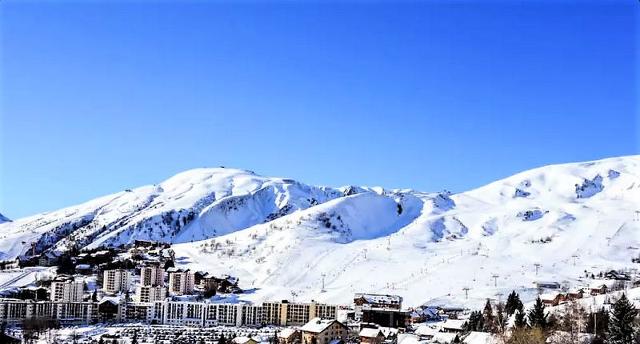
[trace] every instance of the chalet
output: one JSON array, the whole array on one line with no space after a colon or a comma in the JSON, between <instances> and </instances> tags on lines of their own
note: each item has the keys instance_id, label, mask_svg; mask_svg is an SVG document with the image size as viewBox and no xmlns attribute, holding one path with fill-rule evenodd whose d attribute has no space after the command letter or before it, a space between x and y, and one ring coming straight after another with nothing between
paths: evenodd
<instances>
[{"instance_id":1,"label":"chalet","mask_svg":"<svg viewBox=\"0 0 640 344\"><path fill-rule=\"evenodd\" d=\"M259 342L259 341L253 338L244 336L239 337L233 338L231 342L234 344L258 344Z\"/></svg>"},{"instance_id":2,"label":"chalet","mask_svg":"<svg viewBox=\"0 0 640 344\"><path fill-rule=\"evenodd\" d=\"M590 294L592 296L605 294L608 293L615 282L614 280L599 280L589 286Z\"/></svg>"},{"instance_id":3,"label":"chalet","mask_svg":"<svg viewBox=\"0 0 640 344\"><path fill-rule=\"evenodd\" d=\"M630 276L626 273L621 271L611 270L604 274L604 277L611 280L619 280L626 281L631 280Z\"/></svg>"},{"instance_id":4,"label":"chalet","mask_svg":"<svg viewBox=\"0 0 640 344\"><path fill-rule=\"evenodd\" d=\"M382 344L385 339L383 332L378 328L364 328L360 330L359 334L360 344Z\"/></svg>"},{"instance_id":5,"label":"chalet","mask_svg":"<svg viewBox=\"0 0 640 344\"><path fill-rule=\"evenodd\" d=\"M301 342L301 332L293 328L284 328L282 331L278 332L277 338L278 342L278 344L300 344Z\"/></svg>"},{"instance_id":6,"label":"chalet","mask_svg":"<svg viewBox=\"0 0 640 344\"><path fill-rule=\"evenodd\" d=\"M459 333L464 331L464 326L467 320L447 319L441 326L441 330L442 332L451 333Z\"/></svg>"},{"instance_id":7,"label":"chalet","mask_svg":"<svg viewBox=\"0 0 640 344\"><path fill-rule=\"evenodd\" d=\"M340 341L344 342L347 336L348 328L343 324L334 319L330 319L314 318L300 328L302 335L302 344L328 344L336 341Z\"/></svg>"},{"instance_id":8,"label":"chalet","mask_svg":"<svg viewBox=\"0 0 640 344\"><path fill-rule=\"evenodd\" d=\"M569 301L571 301L583 298L584 296L584 289L580 288L578 289L573 289L569 290L566 294L566 299Z\"/></svg>"},{"instance_id":9,"label":"chalet","mask_svg":"<svg viewBox=\"0 0 640 344\"><path fill-rule=\"evenodd\" d=\"M440 320L441 318L437 309L433 308L417 308L409 311L409 321L412 323L422 323L427 321Z\"/></svg>"},{"instance_id":10,"label":"chalet","mask_svg":"<svg viewBox=\"0 0 640 344\"><path fill-rule=\"evenodd\" d=\"M542 294L539 296L543 304L547 306L556 306L565 301L566 301L565 295L561 293L550 293L546 294Z\"/></svg>"}]
</instances>

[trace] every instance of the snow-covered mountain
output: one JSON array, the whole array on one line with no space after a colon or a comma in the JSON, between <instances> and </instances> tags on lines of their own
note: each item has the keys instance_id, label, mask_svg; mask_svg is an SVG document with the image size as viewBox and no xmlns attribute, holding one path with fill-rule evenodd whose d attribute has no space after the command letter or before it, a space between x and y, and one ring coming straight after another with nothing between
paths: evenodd
<instances>
[{"instance_id":1,"label":"snow-covered mountain","mask_svg":"<svg viewBox=\"0 0 640 344\"><path fill-rule=\"evenodd\" d=\"M157 185L128 190L65 209L0 224L0 259L10 258L22 253L35 241L37 251L66 248L72 243L90 247L117 245L139 238L173 242L181 263L193 268L238 276L243 288L257 288L246 299L253 300L284 298L347 302L355 291L401 293L409 303L464 301L471 304L481 304L486 297L498 297L516 288L526 297L535 295L534 280L551 280L571 284L579 283L584 270L595 271L632 266L631 259L640 255L640 156L631 156L590 162L547 166L524 172L471 191L455 194L358 187L330 188L309 186L289 179L260 177L249 171L217 168L187 171ZM469 300L465 298L464 287L469 287ZM326 292L320 292L323 279Z\"/></svg>"},{"instance_id":2,"label":"snow-covered mountain","mask_svg":"<svg viewBox=\"0 0 640 344\"><path fill-rule=\"evenodd\" d=\"M6 222L10 222L11 220L0 213L0 223Z\"/></svg>"}]
</instances>

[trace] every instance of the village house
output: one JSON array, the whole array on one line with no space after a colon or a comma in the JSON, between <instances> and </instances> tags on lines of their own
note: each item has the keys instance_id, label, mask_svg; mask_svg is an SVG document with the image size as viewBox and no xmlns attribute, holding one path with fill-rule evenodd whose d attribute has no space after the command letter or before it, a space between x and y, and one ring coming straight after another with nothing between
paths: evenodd
<instances>
[{"instance_id":1,"label":"village house","mask_svg":"<svg viewBox=\"0 0 640 344\"><path fill-rule=\"evenodd\" d=\"M300 344L301 342L301 332L296 329L292 328L284 328L282 331L278 332L277 338L278 344Z\"/></svg>"},{"instance_id":2,"label":"village house","mask_svg":"<svg viewBox=\"0 0 640 344\"><path fill-rule=\"evenodd\" d=\"M539 296L543 304L547 306L556 306L565 301L566 301L566 298L564 294L560 293L548 293L546 294L542 294Z\"/></svg>"},{"instance_id":3,"label":"village house","mask_svg":"<svg viewBox=\"0 0 640 344\"><path fill-rule=\"evenodd\" d=\"M450 333L459 333L464 331L464 326L466 322L466 320L451 319L447 319L446 321L442 323L441 327L441 331L443 332Z\"/></svg>"},{"instance_id":4,"label":"village house","mask_svg":"<svg viewBox=\"0 0 640 344\"><path fill-rule=\"evenodd\" d=\"M378 328L362 328L359 333L360 344L382 344L385 339L383 332Z\"/></svg>"},{"instance_id":5,"label":"village house","mask_svg":"<svg viewBox=\"0 0 640 344\"><path fill-rule=\"evenodd\" d=\"M306 324L300 328L302 335L302 344L324 344L344 342L347 336L348 328L343 324L334 319L313 318Z\"/></svg>"},{"instance_id":6,"label":"village house","mask_svg":"<svg viewBox=\"0 0 640 344\"><path fill-rule=\"evenodd\" d=\"M580 288L576 289L573 289L569 290L566 294L566 300L571 301L572 301L583 298L584 296L584 289Z\"/></svg>"},{"instance_id":7,"label":"village house","mask_svg":"<svg viewBox=\"0 0 640 344\"><path fill-rule=\"evenodd\" d=\"M250 337L243 336L239 337L233 338L231 342L234 344L258 344L259 342L258 340Z\"/></svg>"}]
</instances>

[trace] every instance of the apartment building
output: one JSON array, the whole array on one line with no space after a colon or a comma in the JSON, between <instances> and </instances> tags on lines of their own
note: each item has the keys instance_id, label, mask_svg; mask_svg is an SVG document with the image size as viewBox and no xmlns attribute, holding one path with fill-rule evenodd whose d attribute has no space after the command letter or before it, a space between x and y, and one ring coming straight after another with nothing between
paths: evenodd
<instances>
[{"instance_id":1,"label":"apartment building","mask_svg":"<svg viewBox=\"0 0 640 344\"><path fill-rule=\"evenodd\" d=\"M79 302L83 301L84 291L84 279L75 279L71 277L65 277L59 276L54 279L51 283L50 290L50 297L51 301L72 302Z\"/></svg>"},{"instance_id":2,"label":"apartment building","mask_svg":"<svg viewBox=\"0 0 640 344\"><path fill-rule=\"evenodd\" d=\"M138 302L147 303L164 300L167 295L167 291L165 287L161 286L157 286L141 285L136 288L135 297Z\"/></svg>"},{"instance_id":3,"label":"apartment building","mask_svg":"<svg viewBox=\"0 0 640 344\"><path fill-rule=\"evenodd\" d=\"M140 275L140 284L143 286L164 286L165 272L163 268L159 266L155 265L146 266L141 268Z\"/></svg>"},{"instance_id":4,"label":"apartment building","mask_svg":"<svg viewBox=\"0 0 640 344\"><path fill-rule=\"evenodd\" d=\"M190 270L186 270L170 268L169 273L169 293L175 295L179 295L192 294L194 287L194 274Z\"/></svg>"},{"instance_id":5,"label":"apartment building","mask_svg":"<svg viewBox=\"0 0 640 344\"><path fill-rule=\"evenodd\" d=\"M320 304L314 301L307 303L291 303L284 300L280 302L265 302L262 306L263 323L284 326L299 326L307 323L312 319L317 317L326 318L336 318L337 305Z\"/></svg>"},{"instance_id":6,"label":"apartment building","mask_svg":"<svg viewBox=\"0 0 640 344\"><path fill-rule=\"evenodd\" d=\"M149 302L123 302L115 297L106 297L97 302L61 302L6 299L0 298L0 322L6 321L16 323L33 316L53 318L68 323L92 323L100 321L107 321L124 322L129 321L142 322L150 324L159 324L185 326L249 326L280 325L290 319L290 325L323 307L335 313L336 306L313 303L302 304L283 302L268 302L262 305L220 303L160 300ZM284 315L282 319L266 318L267 310ZM307 315L301 314L308 311Z\"/></svg>"},{"instance_id":7,"label":"apartment building","mask_svg":"<svg viewBox=\"0 0 640 344\"><path fill-rule=\"evenodd\" d=\"M114 269L112 270L105 270L103 274L103 290L108 293L115 293L128 290L130 282L130 273L128 270L120 269Z\"/></svg>"}]
</instances>

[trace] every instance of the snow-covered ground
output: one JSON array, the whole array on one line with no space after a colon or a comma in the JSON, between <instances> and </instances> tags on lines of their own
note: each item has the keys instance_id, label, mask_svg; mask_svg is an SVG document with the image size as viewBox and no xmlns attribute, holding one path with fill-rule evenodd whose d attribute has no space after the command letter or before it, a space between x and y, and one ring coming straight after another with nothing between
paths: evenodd
<instances>
[{"instance_id":1,"label":"snow-covered ground","mask_svg":"<svg viewBox=\"0 0 640 344\"><path fill-rule=\"evenodd\" d=\"M270 299L293 299L348 303L355 292L395 293L404 296L406 305L448 303L479 307L488 298L505 297L514 288L528 301L537 296L534 281L555 281L569 285L580 284L584 272L633 267L631 259L640 255L640 156L631 156L590 162L547 166L520 173L471 191L455 194L359 187L330 188L309 186L289 179L260 177L249 171L218 168L187 171L156 185L143 187L100 198L78 206L0 224L0 259L15 257L36 242L38 251L51 247L63 249L72 241L91 247L124 243L138 238L174 242L179 265L215 273L239 276L242 289L256 289L242 297L255 301Z\"/></svg>"}]
</instances>

